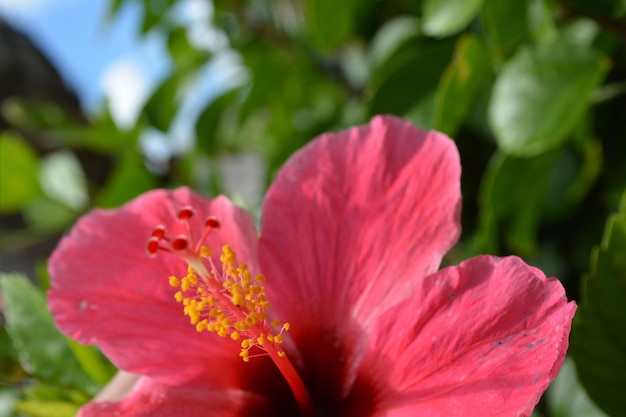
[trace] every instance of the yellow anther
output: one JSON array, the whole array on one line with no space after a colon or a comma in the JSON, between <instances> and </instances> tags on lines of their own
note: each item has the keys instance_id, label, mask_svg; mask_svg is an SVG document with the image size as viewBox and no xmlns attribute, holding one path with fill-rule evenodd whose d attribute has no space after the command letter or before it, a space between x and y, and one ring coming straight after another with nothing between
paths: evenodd
<instances>
[{"instance_id":1,"label":"yellow anther","mask_svg":"<svg viewBox=\"0 0 626 417\"><path fill-rule=\"evenodd\" d=\"M285 322L282 327L285 331L288 331L290 328L290 324L289 322Z\"/></svg>"},{"instance_id":2,"label":"yellow anther","mask_svg":"<svg viewBox=\"0 0 626 417\"><path fill-rule=\"evenodd\" d=\"M199 253L199 256L203 258L208 258L212 256L213 254L213 253L208 247L204 246L202 246Z\"/></svg>"},{"instance_id":3,"label":"yellow anther","mask_svg":"<svg viewBox=\"0 0 626 417\"><path fill-rule=\"evenodd\" d=\"M269 323L267 319L270 305L265 296L265 290L262 284L266 279L261 275L252 275L246 264L237 262L236 255L229 246L224 246L220 257L221 263L221 271L214 266L211 260L203 262L200 258L209 258L214 256L209 248L201 247L197 258L192 262L197 269L189 266L186 275L180 278L173 276L169 278L169 284L179 290L174 295L177 302L182 304L184 313L197 332L210 331L221 337L229 336L232 340L240 342L241 348L240 357L246 362L250 361L249 350L255 348L262 350L274 349L280 357L285 356L284 352L276 347L283 341L282 332L289 330L289 323L281 324L279 320L274 320Z\"/></svg>"},{"instance_id":4,"label":"yellow anther","mask_svg":"<svg viewBox=\"0 0 626 417\"><path fill-rule=\"evenodd\" d=\"M197 332L201 332L207 329L207 324L208 324L207 320L203 320L196 324L196 330Z\"/></svg>"},{"instance_id":5,"label":"yellow anther","mask_svg":"<svg viewBox=\"0 0 626 417\"><path fill-rule=\"evenodd\" d=\"M285 357L286 355L287 354L283 351L279 351L277 352L279 357Z\"/></svg>"},{"instance_id":6,"label":"yellow anther","mask_svg":"<svg viewBox=\"0 0 626 417\"><path fill-rule=\"evenodd\" d=\"M184 277L181 281L181 287L182 291L186 291L189 290L190 286L190 283L188 277Z\"/></svg>"},{"instance_id":7,"label":"yellow anther","mask_svg":"<svg viewBox=\"0 0 626 417\"><path fill-rule=\"evenodd\" d=\"M187 279L191 285L196 285L198 282L198 278L194 270L190 265L188 268L188 270Z\"/></svg>"}]
</instances>

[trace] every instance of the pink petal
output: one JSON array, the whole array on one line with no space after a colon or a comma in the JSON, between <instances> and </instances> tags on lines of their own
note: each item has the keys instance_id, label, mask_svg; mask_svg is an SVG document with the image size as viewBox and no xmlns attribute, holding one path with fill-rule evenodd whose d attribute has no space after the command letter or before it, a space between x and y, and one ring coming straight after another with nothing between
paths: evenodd
<instances>
[{"instance_id":1,"label":"pink petal","mask_svg":"<svg viewBox=\"0 0 626 417\"><path fill-rule=\"evenodd\" d=\"M364 324L379 312L409 294L421 277L436 271L443 256L456 241L460 232L460 166L458 153L452 141L442 134L435 132L425 132L402 120L391 116L376 117L368 124L340 132L323 135L295 154L282 169L267 195L264 207L259 255L262 270L266 276L269 299L282 319L292 321L292 329L297 328L302 320L308 323L314 320L330 328L337 324L341 329L349 316Z\"/></svg>"},{"instance_id":2,"label":"pink petal","mask_svg":"<svg viewBox=\"0 0 626 417\"><path fill-rule=\"evenodd\" d=\"M380 407L389 410L384 416L394 417L420 415L470 417L491 415L506 416L529 416L541 395L558 373L566 352L571 323L576 307L573 302L568 303L562 285L554 278L546 278L544 274L515 257L500 258L482 256L468 260L457 267L447 268L422 280L414 296L386 312L373 326L368 352L360 366L382 388Z\"/></svg>"},{"instance_id":3,"label":"pink petal","mask_svg":"<svg viewBox=\"0 0 626 417\"><path fill-rule=\"evenodd\" d=\"M157 190L144 194L120 209L108 211L96 209L82 218L67 237L63 239L51 257L50 264L52 287L49 293L49 306L60 329L69 336L84 344L96 343L117 366L127 371L157 378L163 383L184 383L199 378L210 379L223 386L233 385L233 373L242 366L236 343L209 333L198 334L173 297L175 289L168 285L169 275L184 276L187 267L184 261L168 253L160 253L153 260L146 254L145 244L153 228L159 224L165 224L171 236L184 232L183 226L175 218L176 212L185 205L192 205L198 211L192 220L198 234L202 232L201 224L210 214L221 218L222 228L213 232L206 243L218 251L224 243L230 244L239 256L253 270L257 269L255 260L256 236L252 220L246 212L236 207L223 196L209 201L185 187L172 191Z\"/></svg>"},{"instance_id":4,"label":"pink petal","mask_svg":"<svg viewBox=\"0 0 626 417\"><path fill-rule=\"evenodd\" d=\"M97 402L88 404L82 407L77 417L110 417L114 416L125 417L238 417L272 415L269 402L261 396L243 391L229 390L212 391L207 388L196 387L192 388L175 387L162 384L148 378L142 378L128 396L120 402Z\"/></svg>"}]
</instances>

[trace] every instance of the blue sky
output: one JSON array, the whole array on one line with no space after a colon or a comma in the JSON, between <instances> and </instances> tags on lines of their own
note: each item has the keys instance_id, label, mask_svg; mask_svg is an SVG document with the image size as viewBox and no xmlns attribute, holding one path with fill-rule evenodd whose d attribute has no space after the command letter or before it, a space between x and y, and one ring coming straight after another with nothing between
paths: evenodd
<instances>
[{"instance_id":1,"label":"blue sky","mask_svg":"<svg viewBox=\"0 0 626 417\"><path fill-rule=\"evenodd\" d=\"M167 74L168 67L163 40L154 35L143 39L138 36L141 9L134 3L126 5L114 19L107 19L110 0L0 0L0 12L12 25L28 35L44 52L59 71L67 83L78 95L84 107L90 112L102 105L104 94L115 95L114 89L126 89L127 99L134 101L143 100L153 86Z\"/></svg>"},{"instance_id":2,"label":"blue sky","mask_svg":"<svg viewBox=\"0 0 626 417\"><path fill-rule=\"evenodd\" d=\"M85 110L95 112L103 106L105 96L114 119L121 128L128 128L132 126L140 109L150 93L169 72L169 61L163 36L152 32L146 37L139 36L141 10L137 2L128 2L113 19L108 19L108 10L111 0L0 0L0 14L16 27L28 35L44 52L57 68L68 85L77 93ZM229 87L245 79L237 57L229 49L224 35L208 26L212 5L205 0L183 0L178 5L175 16L187 29L191 40L198 47L210 49L216 57L205 66L188 88L194 93L185 95L171 129L166 135L158 131L145 132L144 145L149 147L152 155L184 152L195 140L194 120L209 101Z\"/></svg>"}]
</instances>

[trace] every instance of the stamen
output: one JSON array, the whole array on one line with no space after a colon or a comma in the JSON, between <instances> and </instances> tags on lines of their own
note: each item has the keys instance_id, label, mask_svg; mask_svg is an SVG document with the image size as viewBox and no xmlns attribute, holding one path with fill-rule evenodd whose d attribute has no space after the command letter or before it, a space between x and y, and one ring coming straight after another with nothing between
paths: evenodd
<instances>
[{"instance_id":1,"label":"stamen","mask_svg":"<svg viewBox=\"0 0 626 417\"><path fill-rule=\"evenodd\" d=\"M213 229L219 229L222 223L218 218L211 216L204 221L205 230L194 246L190 219L194 214L193 207L185 206L177 212L177 219L184 223L187 234L179 235L171 239L167 239L165 226L160 225L154 228L146 244L146 250L150 256L155 256L159 249L180 256L188 265L187 275L183 277L170 276L168 281L170 286L178 289L174 296L175 300L182 304L184 313L198 332L211 331L222 337L229 337L241 347L239 355L244 362L249 362L251 358L264 355L269 355L291 388L295 398L303 415L312 416L312 404L306 387L281 346L284 338L283 333L289 330L290 323L282 323L278 320L269 320L269 303L265 296L265 277L259 274L253 275L246 264L237 262L237 256L228 245L222 247L222 252L220 256L221 268L217 268L212 258L213 252L204 244Z\"/></svg>"}]
</instances>

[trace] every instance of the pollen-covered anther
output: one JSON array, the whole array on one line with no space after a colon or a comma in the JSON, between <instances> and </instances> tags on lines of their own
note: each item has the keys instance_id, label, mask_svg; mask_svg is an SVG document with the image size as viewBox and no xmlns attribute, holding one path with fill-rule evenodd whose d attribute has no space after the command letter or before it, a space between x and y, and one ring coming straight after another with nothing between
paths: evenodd
<instances>
[{"instance_id":1,"label":"pollen-covered anther","mask_svg":"<svg viewBox=\"0 0 626 417\"><path fill-rule=\"evenodd\" d=\"M180 289L175 295L176 300L183 305L183 311L198 332L211 331L222 337L229 336L232 340L241 341L241 357L245 361L259 354L249 355L248 351L254 348L281 357L282 349L278 346L283 340L282 334L288 327L288 323L282 324L277 320L269 322L267 318L270 304L265 297L265 290L262 285L264 279L262 275L252 275L246 264L237 262L236 255L229 246L224 246L220 257L221 263L221 271L213 264L211 251L204 246L199 252L202 256L198 259L189 262L188 274L181 278L169 277L169 285ZM173 252L187 249L186 240L178 236L170 242Z\"/></svg>"}]
</instances>

